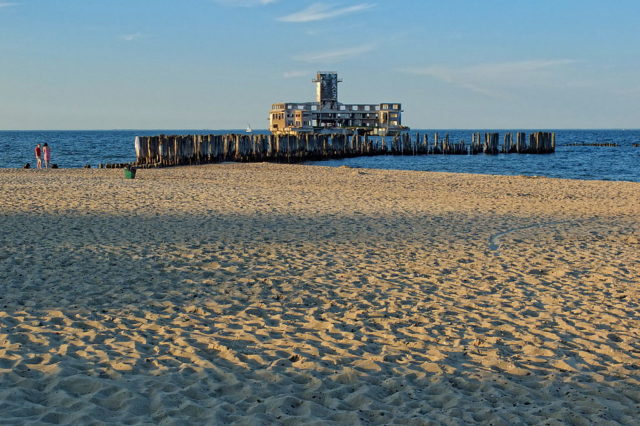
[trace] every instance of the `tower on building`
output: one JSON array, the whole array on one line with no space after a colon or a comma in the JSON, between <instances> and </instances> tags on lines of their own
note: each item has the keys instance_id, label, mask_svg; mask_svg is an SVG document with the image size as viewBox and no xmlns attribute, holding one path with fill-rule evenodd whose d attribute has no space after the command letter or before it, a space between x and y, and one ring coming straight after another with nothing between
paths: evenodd
<instances>
[{"instance_id":1,"label":"tower on building","mask_svg":"<svg viewBox=\"0 0 640 426\"><path fill-rule=\"evenodd\" d=\"M338 78L337 72L317 72L316 77L313 81L316 85L316 101L321 109L337 109L338 101L338 83L342 81L342 80Z\"/></svg>"}]
</instances>

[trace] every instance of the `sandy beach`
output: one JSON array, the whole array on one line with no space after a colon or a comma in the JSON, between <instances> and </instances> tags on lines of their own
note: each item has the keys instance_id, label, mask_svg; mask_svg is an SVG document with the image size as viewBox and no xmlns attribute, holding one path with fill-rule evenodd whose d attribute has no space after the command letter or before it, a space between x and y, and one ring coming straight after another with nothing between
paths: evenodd
<instances>
[{"instance_id":1,"label":"sandy beach","mask_svg":"<svg viewBox=\"0 0 640 426\"><path fill-rule=\"evenodd\" d=\"M518 176L510 177L268 164L225 164L139 171L136 180L123 180L122 170L92 169L46 170L0 169L0 424L44 423L63 424L396 424L637 424L640 413L640 183L581 181Z\"/></svg>"}]
</instances>

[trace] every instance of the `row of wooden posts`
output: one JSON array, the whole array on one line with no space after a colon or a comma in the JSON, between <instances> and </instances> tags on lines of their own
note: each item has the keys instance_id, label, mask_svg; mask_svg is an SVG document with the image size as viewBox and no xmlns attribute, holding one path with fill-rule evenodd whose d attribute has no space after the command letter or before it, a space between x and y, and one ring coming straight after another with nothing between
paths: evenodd
<instances>
[{"instance_id":1,"label":"row of wooden posts","mask_svg":"<svg viewBox=\"0 0 640 426\"><path fill-rule=\"evenodd\" d=\"M621 146L617 143L594 143L582 142L578 142L576 143L570 143L563 145L566 146L573 146L571 147L578 146L601 147L617 147Z\"/></svg>"},{"instance_id":2,"label":"row of wooden posts","mask_svg":"<svg viewBox=\"0 0 640 426\"><path fill-rule=\"evenodd\" d=\"M555 134L547 132L536 132L529 135L528 141L525 133L517 133L514 141L511 133L504 134L504 143L499 147L499 133L473 134L471 144L467 145L464 141L452 142L447 133L442 139L436 132L431 143L427 134L417 134L413 137L406 133L391 137L360 135L332 134L268 135L260 134L180 135L139 136L135 138L136 167L156 167L208 163L228 161L247 162L271 161L276 162L298 162L375 155L433 155L437 154L454 155L513 153L544 154L555 152Z\"/></svg>"}]
</instances>

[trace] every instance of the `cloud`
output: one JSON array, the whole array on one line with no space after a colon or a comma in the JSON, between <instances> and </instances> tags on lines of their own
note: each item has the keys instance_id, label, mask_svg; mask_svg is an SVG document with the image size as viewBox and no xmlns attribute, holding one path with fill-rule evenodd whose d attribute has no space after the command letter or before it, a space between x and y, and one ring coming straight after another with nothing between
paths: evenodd
<instances>
[{"instance_id":1,"label":"cloud","mask_svg":"<svg viewBox=\"0 0 640 426\"><path fill-rule=\"evenodd\" d=\"M267 5L272 4L279 0L215 0L217 3L233 7L246 7L263 6Z\"/></svg>"},{"instance_id":2,"label":"cloud","mask_svg":"<svg viewBox=\"0 0 640 426\"><path fill-rule=\"evenodd\" d=\"M288 79L289 78L295 78L307 76L312 76L310 75L312 74L307 71L291 70L293 71L287 71L283 73L283 77Z\"/></svg>"},{"instance_id":3,"label":"cloud","mask_svg":"<svg viewBox=\"0 0 640 426\"><path fill-rule=\"evenodd\" d=\"M340 62L371 51L375 49L375 45L370 44L347 48L328 51L312 53L308 53L294 57L293 59L305 62L314 63L333 63Z\"/></svg>"},{"instance_id":4,"label":"cloud","mask_svg":"<svg viewBox=\"0 0 640 426\"><path fill-rule=\"evenodd\" d=\"M11 2L0 2L0 8L15 6L19 5L17 4L19 3Z\"/></svg>"},{"instance_id":5,"label":"cloud","mask_svg":"<svg viewBox=\"0 0 640 426\"><path fill-rule=\"evenodd\" d=\"M464 67L454 67L438 65L423 67L406 68L399 70L411 74L428 76L487 96L496 97L504 97L503 89L508 88L534 87L550 84L553 80L558 78L557 71L561 67L575 62L569 59L560 59L558 60L535 60L480 64Z\"/></svg>"},{"instance_id":6,"label":"cloud","mask_svg":"<svg viewBox=\"0 0 640 426\"><path fill-rule=\"evenodd\" d=\"M338 33L344 33L358 31L365 28L368 24L367 24L361 20L352 20L347 23L339 21L336 21L332 23L322 22L304 29L304 33L309 36L319 36L330 35Z\"/></svg>"},{"instance_id":7,"label":"cloud","mask_svg":"<svg viewBox=\"0 0 640 426\"><path fill-rule=\"evenodd\" d=\"M119 38L124 41L133 41L141 38L143 34L139 33L135 33L133 34L128 34L120 36Z\"/></svg>"},{"instance_id":8,"label":"cloud","mask_svg":"<svg viewBox=\"0 0 640 426\"><path fill-rule=\"evenodd\" d=\"M341 8L337 7L333 7L323 3L315 3L300 11L279 18L278 21L300 23L324 20L340 16L357 12L368 9L374 6L373 4L363 3Z\"/></svg>"}]
</instances>

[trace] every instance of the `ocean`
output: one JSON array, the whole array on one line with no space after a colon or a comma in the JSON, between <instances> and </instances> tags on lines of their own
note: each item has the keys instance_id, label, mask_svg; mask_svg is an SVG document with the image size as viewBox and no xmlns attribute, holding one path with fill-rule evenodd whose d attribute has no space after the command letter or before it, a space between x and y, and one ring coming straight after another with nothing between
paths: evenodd
<instances>
[{"instance_id":1,"label":"ocean","mask_svg":"<svg viewBox=\"0 0 640 426\"><path fill-rule=\"evenodd\" d=\"M515 154L452 156L443 155L362 157L314 162L308 164L331 166L344 166L368 168L509 175L520 175L591 180L629 181L640 182L640 147L633 146L640 143L640 129L628 130L547 130L556 132L556 153L547 155ZM79 168L88 164L95 168L100 163L119 163L135 161L134 140L135 136L166 134L205 134L244 133L244 130L102 130L98 131L0 131L0 168L21 168L26 162L35 165L33 149L37 143L47 142L51 147L52 162L63 168ZM514 133L527 130L484 129L479 130L415 129L411 132L428 133L432 142L435 131L442 137L448 133L451 142L463 140L469 144L473 132L499 132L501 141L505 132ZM572 146L581 143L617 144L619 146ZM253 131L257 133L269 133L265 131Z\"/></svg>"}]
</instances>

